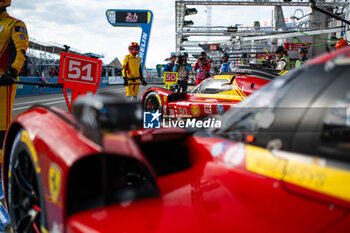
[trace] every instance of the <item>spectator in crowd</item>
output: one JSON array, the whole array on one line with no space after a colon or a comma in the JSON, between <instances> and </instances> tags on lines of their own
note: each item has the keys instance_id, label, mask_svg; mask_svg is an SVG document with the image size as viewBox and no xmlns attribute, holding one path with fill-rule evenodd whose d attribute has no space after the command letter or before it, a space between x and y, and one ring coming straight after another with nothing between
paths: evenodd
<instances>
[{"instance_id":1,"label":"spectator in crowd","mask_svg":"<svg viewBox=\"0 0 350 233\"><path fill-rule=\"evenodd\" d=\"M183 54L187 62L189 55L187 52L186 52L183 53Z\"/></svg>"},{"instance_id":2,"label":"spectator in crowd","mask_svg":"<svg viewBox=\"0 0 350 233\"><path fill-rule=\"evenodd\" d=\"M194 70L198 70L197 72L196 81L195 85L197 85L210 76L209 74L210 72L211 66L211 62L208 58L205 52L202 52L198 58L198 59L194 66Z\"/></svg>"},{"instance_id":3,"label":"spectator in crowd","mask_svg":"<svg viewBox=\"0 0 350 233\"><path fill-rule=\"evenodd\" d=\"M164 72L172 72L175 64L176 59L176 55L175 54L171 54L170 58L168 59L170 59L169 63L166 64L164 68Z\"/></svg>"},{"instance_id":4,"label":"spectator in crowd","mask_svg":"<svg viewBox=\"0 0 350 233\"><path fill-rule=\"evenodd\" d=\"M173 72L178 72L178 81L177 83L179 87L178 90L178 92L182 91L183 92L187 92L188 82L189 73L192 69L191 65L187 63L187 60L185 55L183 54L179 54L177 62L173 69Z\"/></svg>"},{"instance_id":5,"label":"spectator in crowd","mask_svg":"<svg viewBox=\"0 0 350 233\"><path fill-rule=\"evenodd\" d=\"M0 68L0 158L2 154L2 149L5 133L12 119L12 111L16 90L16 85L14 85L14 81L16 80L25 60L25 54L28 47L29 40L26 25L21 21L10 16L5 9L11 4L11 0L2 0L0 3L0 29L1 34L0 45L0 61L1 59Z\"/></svg>"},{"instance_id":6,"label":"spectator in crowd","mask_svg":"<svg viewBox=\"0 0 350 233\"><path fill-rule=\"evenodd\" d=\"M232 72L234 70L233 63L228 60L229 58L229 57L228 53L224 52L221 58L221 60L222 64L220 69L220 73L228 72Z\"/></svg>"},{"instance_id":7,"label":"spectator in crowd","mask_svg":"<svg viewBox=\"0 0 350 233\"><path fill-rule=\"evenodd\" d=\"M276 59L276 65L275 69L282 70L290 70L291 66L291 63L286 51L285 50L283 46L278 46L275 51Z\"/></svg>"},{"instance_id":8,"label":"spectator in crowd","mask_svg":"<svg viewBox=\"0 0 350 233\"><path fill-rule=\"evenodd\" d=\"M49 76L51 78L55 76L56 75L56 71L55 71L54 67L51 67L49 73L48 77Z\"/></svg>"},{"instance_id":9,"label":"spectator in crowd","mask_svg":"<svg viewBox=\"0 0 350 233\"><path fill-rule=\"evenodd\" d=\"M245 65L248 64L249 64L249 58L247 53L243 53L241 57L240 56L241 64Z\"/></svg>"},{"instance_id":10,"label":"spectator in crowd","mask_svg":"<svg viewBox=\"0 0 350 233\"><path fill-rule=\"evenodd\" d=\"M295 67L299 67L300 66L306 62L308 61L308 59L307 55L308 51L306 47L303 47L299 49L299 58L300 59L296 60L295 65Z\"/></svg>"}]
</instances>

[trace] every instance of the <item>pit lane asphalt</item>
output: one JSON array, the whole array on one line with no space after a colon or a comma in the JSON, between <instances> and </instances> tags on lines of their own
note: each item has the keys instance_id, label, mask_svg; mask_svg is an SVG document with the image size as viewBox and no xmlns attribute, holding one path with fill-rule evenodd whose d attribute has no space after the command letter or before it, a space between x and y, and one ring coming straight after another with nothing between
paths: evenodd
<instances>
[{"instance_id":1,"label":"pit lane asphalt","mask_svg":"<svg viewBox=\"0 0 350 233\"><path fill-rule=\"evenodd\" d=\"M55 94L36 95L16 97L15 100L13 110L13 118L26 110L34 105L38 105L53 106L57 107L66 111L68 111L63 93L59 93ZM97 93L104 93L102 92L113 93L119 95L124 96L125 92L124 86L120 85L114 85L98 89ZM141 98L142 94L149 88L155 86L161 87L163 85L156 85L150 84L146 86L140 86L139 95L138 97ZM70 99L70 92L68 95Z\"/></svg>"}]
</instances>

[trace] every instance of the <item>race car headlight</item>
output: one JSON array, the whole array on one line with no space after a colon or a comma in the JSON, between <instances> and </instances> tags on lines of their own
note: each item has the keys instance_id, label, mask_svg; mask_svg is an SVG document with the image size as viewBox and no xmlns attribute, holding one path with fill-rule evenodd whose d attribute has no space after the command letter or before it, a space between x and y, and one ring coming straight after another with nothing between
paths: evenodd
<instances>
[{"instance_id":1,"label":"race car headlight","mask_svg":"<svg viewBox=\"0 0 350 233\"><path fill-rule=\"evenodd\" d=\"M84 126L95 131L104 132L126 131L131 130L139 129L142 125L142 107L140 103L136 102L129 101L125 99L122 99L112 95L96 95L94 96L86 96L79 98L74 102L73 111L75 118L79 120Z\"/></svg>"}]
</instances>

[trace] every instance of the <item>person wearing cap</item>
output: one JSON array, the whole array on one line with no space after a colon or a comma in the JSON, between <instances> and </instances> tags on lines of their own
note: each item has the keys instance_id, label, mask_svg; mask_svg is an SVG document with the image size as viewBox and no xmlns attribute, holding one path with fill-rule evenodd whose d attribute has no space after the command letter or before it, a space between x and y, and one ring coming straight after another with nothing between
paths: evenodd
<instances>
[{"instance_id":1,"label":"person wearing cap","mask_svg":"<svg viewBox=\"0 0 350 233\"><path fill-rule=\"evenodd\" d=\"M18 75L26 59L25 56L29 43L29 39L26 26L22 21L9 16L6 9L11 5L11 0L1 0L0 3L0 161L1 159L2 149L5 133L12 119L13 106L16 92L16 86L13 82L18 79Z\"/></svg>"},{"instance_id":2,"label":"person wearing cap","mask_svg":"<svg viewBox=\"0 0 350 233\"><path fill-rule=\"evenodd\" d=\"M176 55L175 54L171 54L170 58L168 59L170 59L169 63L166 64L164 68L164 72L172 72L175 64L176 59Z\"/></svg>"},{"instance_id":3,"label":"person wearing cap","mask_svg":"<svg viewBox=\"0 0 350 233\"><path fill-rule=\"evenodd\" d=\"M222 64L220 69L220 73L228 72L232 72L234 68L232 62L228 61L229 56L228 53L224 52L221 58L221 60Z\"/></svg>"},{"instance_id":4,"label":"person wearing cap","mask_svg":"<svg viewBox=\"0 0 350 233\"><path fill-rule=\"evenodd\" d=\"M306 62L308 61L307 55L308 51L307 48L303 47L299 49L299 58L300 59L296 60L295 64L295 68L296 68L302 65Z\"/></svg>"},{"instance_id":5,"label":"person wearing cap","mask_svg":"<svg viewBox=\"0 0 350 233\"><path fill-rule=\"evenodd\" d=\"M280 70L290 70L291 66L291 63L289 58L283 46L278 46L275 51L276 59L276 65L275 69Z\"/></svg>"},{"instance_id":6,"label":"person wearing cap","mask_svg":"<svg viewBox=\"0 0 350 233\"><path fill-rule=\"evenodd\" d=\"M178 74L178 81L177 83L179 87L178 90L178 92L183 91L181 92L185 92L187 91L188 83L189 73L192 69L191 65L187 63L187 59L185 55L182 53L178 55L178 57L177 64L174 65L173 72L177 72Z\"/></svg>"},{"instance_id":7,"label":"person wearing cap","mask_svg":"<svg viewBox=\"0 0 350 233\"><path fill-rule=\"evenodd\" d=\"M208 58L205 52L203 51L198 58L198 59L194 66L194 70L198 70L196 77L196 81L195 84L196 86L204 80L210 76L211 62Z\"/></svg>"}]
</instances>

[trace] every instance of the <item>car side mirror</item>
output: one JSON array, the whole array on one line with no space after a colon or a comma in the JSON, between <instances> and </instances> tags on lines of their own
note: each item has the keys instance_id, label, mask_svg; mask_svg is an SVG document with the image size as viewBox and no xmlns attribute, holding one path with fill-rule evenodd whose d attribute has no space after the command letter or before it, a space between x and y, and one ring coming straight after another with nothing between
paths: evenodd
<instances>
[{"instance_id":1,"label":"car side mirror","mask_svg":"<svg viewBox=\"0 0 350 233\"><path fill-rule=\"evenodd\" d=\"M78 121L86 127L96 133L96 131L101 133L105 132L126 131L131 130L135 130L141 128L142 124L142 108L141 104L135 101L131 101L112 95L96 95L92 96L84 96L79 98L74 102L73 109L73 114Z\"/></svg>"}]
</instances>

